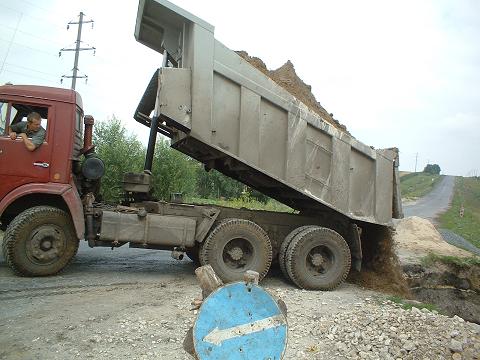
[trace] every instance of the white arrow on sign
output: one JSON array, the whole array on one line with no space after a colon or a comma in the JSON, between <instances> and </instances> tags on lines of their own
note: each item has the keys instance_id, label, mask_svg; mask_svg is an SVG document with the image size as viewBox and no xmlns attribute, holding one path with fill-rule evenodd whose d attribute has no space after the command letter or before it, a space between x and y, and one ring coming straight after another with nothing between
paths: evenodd
<instances>
[{"instance_id":1,"label":"white arrow on sign","mask_svg":"<svg viewBox=\"0 0 480 360\"><path fill-rule=\"evenodd\" d=\"M261 331L283 325L285 324L284 318L281 314L277 315L253 322L221 330L217 327L204 337L203 341L217 345L220 345L223 341Z\"/></svg>"}]
</instances>

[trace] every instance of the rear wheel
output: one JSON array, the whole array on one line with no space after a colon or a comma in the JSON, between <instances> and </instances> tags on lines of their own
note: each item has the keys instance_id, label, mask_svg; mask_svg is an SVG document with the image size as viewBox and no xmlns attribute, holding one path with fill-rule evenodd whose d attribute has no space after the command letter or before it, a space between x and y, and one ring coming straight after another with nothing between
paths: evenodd
<instances>
[{"instance_id":1,"label":"rear wheel","mask_svg":"<svg viewBox=\"0 0 480 360\"><path fill-rule=\"evenodd\" d=\"M310 226L308 225L306 226L302 226L295 229L288 234L285 238L281 245L279 252L278 259L280 268L284 276L288 279L290 279L290 277L287 271L285 263L287 249L294 237L303 231L309 228Z\"/></svg>"},{"instance_id":2,"label":"rear wheel","mask_svg":"<svg viewBox=\"0 0 480 360\"><path fill-rule=\"evenodd\" d=\"M202 265L210 264L218 276L225 282L241 281L243 278L244 271L251 270L258 272L260 281L266 275L270 267L272 259L272 247L269 237L261 227L250 221L242 219L226 219L217 226L204 241L201 247L199 255L200 261Z\"/></svg>"},{"instance_id":3,"label":"rear wheel","mask_svg":"<svg viewBox=\"0 0 480 360\"><path fill-rule=\"evenodd\" d=\"M316 290L332 290L345 280L349 272L351 264L351 257L348 245L342 236L331 229L313 226L308 229L298 234L292 241L287 250L285 266L292 281L301 288Z\"/></svg>"},{"instance_id":4,"label":"rear wheel","mask_svg":"<svg viewBox=\"0 0 480 360\"><path fill-rule=\"evenodd\" d=\"M27 210L18 215L9 225L4 235L3 251L8 264L17 274L27 276L43 276L52 275L62 270L72 259L78 249L79 241L76 235L71 218L66 212L57 208L46 206L38 206Z\"/></svg>"}]
</instances>

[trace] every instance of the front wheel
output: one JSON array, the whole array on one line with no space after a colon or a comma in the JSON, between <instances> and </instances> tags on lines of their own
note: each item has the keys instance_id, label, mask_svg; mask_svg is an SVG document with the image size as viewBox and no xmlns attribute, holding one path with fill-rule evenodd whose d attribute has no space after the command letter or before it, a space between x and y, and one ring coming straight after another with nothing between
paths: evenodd
<instances>
[{"instance_id":1,"label":"front wheel","mask_svg":"<svg viewBox=\"0 0 480 360\"><path fill-rule=\"evenodd\" d=\"M202 244L199 255L199 258L202 265L210 264L217 275L225 282L239 281L243 279L243 274L248 270L252 270L258 272L260 281L266 275L270 267L272 259L272 246L269 238L265 231L258 225L250 221L242 219L226 219L219 223Z\"/></svg>"},{"instance_id":2,"label":"front wheel","mask_svg":"<svg viewBox=\"0 0 480 360\"><path fill-rule=\"evenodd\" d=\"M62 270L72 260L78 249L79 241L76 235L71 218L65 211L49 206L36 206L21 213L10 223L4 235L3 251L8 265L18 274L24 276L46 276L55 274Z\"/></svg>"}]
</instances>

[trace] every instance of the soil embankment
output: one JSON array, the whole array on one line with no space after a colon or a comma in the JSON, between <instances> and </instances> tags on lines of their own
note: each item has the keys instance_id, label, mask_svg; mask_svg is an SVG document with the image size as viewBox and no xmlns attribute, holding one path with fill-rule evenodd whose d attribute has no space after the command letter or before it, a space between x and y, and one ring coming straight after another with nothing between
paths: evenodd
<instances>
[{"instance_id":1,"label":"soil embankment","mask_svg":"<svg viewBox=\"0 0 480 360\"><path fill-rule=\"evenodd\" d=\"M474 257L472 253L458 248L446 242L430 221L414 216L397 221L394 239L408 285L414 298L419 301L436 305L440 310L449 315L456 315L471 322L480 323L480 267L477 262L471 262L461 259L468 259Z\"/></svg>"}]
</instances>

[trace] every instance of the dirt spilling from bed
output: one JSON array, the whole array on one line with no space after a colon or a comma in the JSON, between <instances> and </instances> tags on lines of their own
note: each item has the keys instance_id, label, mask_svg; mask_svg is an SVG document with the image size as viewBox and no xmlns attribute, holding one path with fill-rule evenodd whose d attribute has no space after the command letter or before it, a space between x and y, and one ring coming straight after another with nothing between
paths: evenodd
<instances>
[{"instance_id":1,"label":"dirt spilling from bed","mask_svg":"<svg viewBox=\"0 0 480 360\"><path fill-rule=\"evenodd\" d=\"M406 269L415 268L425 268L423 263L429 254L466 258L474 255L469 252L458 248L446 242L430 221L417 217L410 217L397 221L393 229L370 224L363 226L362 243L363 259L361 272L352 272L349 278L351 281L367 288L394 294L409 298L416 297L410 290L411 286Z\"/></svg>"},{"instance_id":2,"label":"dirt spilling from bed","mask_svg":"<svg viewBox=\"0 0 480 360\"><path fill-rule=\"evenodd\" d=\"M394 237L394 232L392 228L371 224L367 224L363 227L362 238L362 250L363 256L361 272L352 271L347 280L363 287L377 291L400 296L406 298L413 298L404 276L402 267L396 253Z\"/></svg>"}]
</instances>

